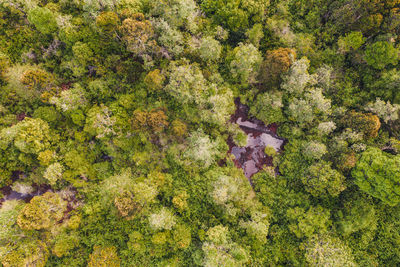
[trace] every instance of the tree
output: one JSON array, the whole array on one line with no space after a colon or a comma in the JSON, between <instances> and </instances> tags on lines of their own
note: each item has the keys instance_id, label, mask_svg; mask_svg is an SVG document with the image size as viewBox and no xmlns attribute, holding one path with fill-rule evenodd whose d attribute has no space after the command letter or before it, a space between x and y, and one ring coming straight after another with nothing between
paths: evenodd
<instances>
[{"instance_id":1,"label":"tree","mask_svg":"<svg viewBox=\"0 0 400 267\"><path fill-rule=\"evenodd\" d=\"M355 198L351 198L343 203L343 207L337 213L337 219L338 229L341 234L346 237L354 233L367 231L368 232L372 232L376 231L378 218L375 208L371 201L360 196L356 196ZM373 237L366 239L367 242L370 242Z\"/></svg>"},{"instance_id":2,"label":"tree","mask_svg":"<svg viewBox=\"0 0 400 267\"><path fill-rule=\"evenodd\" d=\"M340 239L326 235L317 235L309 239L304 245L305 249L305 256L306 260L310 266L337 266L352 267L356 266L352 253L351 249L343 243Z\"/></svg>"},{"instance_id":3,"label":"tree","mask_svg":"<svg viewBox=\"0 0 400 267\"><path fill-rule=\"evenodd\" d=\"M246 1L242 0L238 1L231 0L225 1L210 0L206 0L201 2L201 7L204 12L210 17L214 20L215 24L220 25L225 27L233 32L243 31L245 29L250 25L263 22L266 16L266 11L269 5L269 0L255 1Z\"/></svg>"},{"instance_id":4,"label":"tree","mask_svg":"<svg viewBox=\"0 0 400 267\"><path fill-rule=\"evenodd\" d=\"M264 93L258 95L254 103L250 107L250 114L263 121L266 125L273 123L286 121L282 111L283 104L282 99L282 93L277 91L272 92L268 92Z\"/></svg>"},{"instance_id":5,"label":"tree","mask_svg":"<svg viewBox=\"0 0 400 267\"><path fill-rule=\"evenodd\" d=\"M256 77L260 67L262 61L262 57L260 53L256 47L252 44L239 43L239 44L233 51L233 59L230 64L230 70L233 78L243 84L254 83L256 82Z\"/></svg>"},{"instance_id":6,"label":"tree","mask_svg":"<svg viewBox=\"0 0 400 267\"><path fill-rule=\"evenodd\" d=\"M28 266L43 267L45 266L49 256L49 252L46 245L43 241L31 239L28 239L14 247L11 242L5 248L6 252L1 258L1 262L4 267L23 266Z\"/></svg>"},{"instance_id":7,"label":"tree","mask_svg":"<svg viewBox=\"0 0 400 267\"><path fill-rule=\"evenodd\" d=\"M158 90L162 89L165 79L165 77L161 72L159 69L154 69L156 70L151 71L145 76L144 81L144 82L149 89L157 91Z\"/></svg>"},{"instance_id":8,"label":"tree","mask_svg":"<svg viewBox=\"0 0 400 267\"><path fill-rule=\"evenodd\" d=\"M170 71L169 76L169 82L165 88L165 91L172 95L174 97L180 102L184 104L193 103L200 105L204 103L207 96L209 92L207 90L207 83L198 65L194 64L190 64L186 59L182 64L178 64L178 62L172 62L169 67Z\"/></svg>"},{"instance_id":9,"label":"tree","mask_svg":"<svg viewBox=\"0 0 400 267\"><path fill-rule=\"evenodd\" d=\"M88 263L88 267L119 267L121 262L116 250L115 246L107 247L94 246L93 251L90 255Z\"/></svg>"},{"instance_id":10,"label":"tree","mask_svg":"<svg viewBox=\"0 0 400 267\"><path fill-rule=\"evenodd\" d=\"M165 48L164 51L162 49L161 52L165 57L169 58L171 54L173 56L178 56L182 54L184 50L184 36L182 32L175 28L171 26L168 22L161 18L160 18L153 21L152 23L154 30L158 37L157 39L157 43Z\"/></svg>"},{"instance_id":11,"label":"tree","mask_svg":"<svg viewBox=\"0 0 400 267\"><path fill-rule=\"evenodd\" d=\"M115 9L117 4L121 2L122 1L104 0L86 0L80 4L80 6L84 11L89 13L90 15L95 16L99 11L106 10L111 10Z\"/></svg>"},{"instance_id":12,"label":"tree","mask_svg":"<svg viewBox=\"0 0 400 267\"><path fill-rule=\"evenodd\" d=\"M304 145L303 150L304 155L307 159L311 159L317 160L321 159L323 155L327 153L327 150L326 145L313 141L311 141Z\"/></svg>"},{"instance_id":13,"label":"tree","mask_svg":"<svg viewBox=\"0 0 400 267\"><path fill-rule=\"evenodd\" d=\"M263 29L263 25L262 25L259 23L255 24L254 25L254 26L246 31L246 35L251 43L256 47L258 48L260 44L259 44L261 39L264 37Z\"/></svg>"},{"instance_id":14,"label":"tree","mask_svg":"<svg viewBox=\"0 0 400 267\"><path fill-rule=\"evenodd\" d=\"M312 107L310 106L306 100L302 99L293 98L288 107L287 108L287 112L286 112L289 119L290 120L304 125L305 124L311 123L314 119L315 117L313 113Z\"/></svg>"},{"instance_id":15,"label":"tree","mask_svg":"<svg viewBox=\"0 0 400 267\"><path fill-rule=\"evenodd\" d=\"M145 206L150 205L156 201L156 197L158 194L158 190L153 184L149 184L144 182L137 182L134 178L130 172L130 169L126 169L119 174L114 175L106 179L102 182L101 189L101 193L105 201L123 202L135 203L135 208L136 206L140 209ZM128 196L132 200L125 200ZM123 203L119 204L116 204L116 206L123 205ZM115 200L116 196L120 199Z\"/></svg>"},{"instance_id":16,"label":"tree","mask_svg":"<svg viewBox=\"0 0 400 267\"><path fill-rule=\"evenodd\" d=\"M386 66L390 64L392 65L396 65L398 61L399 57L397 49L393 47L393 44L388 42L382 41L378 41L367 46L365 52L365 59L368 65L372 66L374 68L378 69L382 69Z\"/></svg>"},{"instance_id":17,"label":"tree","mask_svg":"<svg viewBox=\"0 0 400 267\"><path fill-rule=\"evenodd\" d=\"M377 98L375 102L376 103L369 103L365 109L367 111L373 112L373 113L377 114L379 118L383 119L384 122L387 123L390 121L394 121L398 119L399 117L400 105L396 104L392 105L390 101L386 102L386 103L379 98Z\"/></svg>"},{"instance_id":18,"label":"tree","mask_svg":"<svg viewBox=\"0 0 400 267\"><path fill-rule=\"evenodd\" d=\"M391 156L377 148L371 147L361 154L361 158L357 162L351 173L355 180L355 182L361 190L381 200L385 204L392 206L397 205L400 201L400 187L399 183L400 179L400 156Z\"/></svg>"},{"instance_id":19,"label":"tree","mask_svg":"<svg viewBox=\"0 0 400 267\"><path fill-rule=\"evenodd\" d=\"M117 14L113 12L109 11L106 11L99 14L96 19L96 24L103 32L107 34L112 32L116 30L119 22L119 19Z\"/></svg>"},{"instance_id":20,"label":"tree","mask_svg":"<svg viewBox=\"0 0 400 267\"><path fill-rule=\"evenodd\" d=\"M55 185L58 180L61 180L63 172L63 167L60 163L56 162L48 166L45 171L43 175L44 178L48 181L50 185Z\"/></svg>"},{"instance_id":21,"label":"tree","mask_svg":"<svg viewBox=\"0 0 400 267\"><path fill-rule=\"evenodd\" d=\"M17 221L18 215L24 205L21 201L15 200L8 200L3 203L0 209L0 227L3 229L0 233L0 245L2 246L10 242L11 240L15 242L21 238L20 231L17 225Z\"/></svg>"},{"instance_id":22,"label":"tree","mask_svg":"<svg viewBox=\"0 0 400 267\"><path fill-rule=\"evenodd\" d=\"M151 40L154 36L154 31L150 21L146 20L143 14L139 13L133 16L132 18L128 18L123 21L119 29L122 34L122 39L125 43L127 47L127 50L140 56L144 54L152 48L156 44Z\"/></svg>"},{"instance_id":23,"label":"tree","mask_svg":"<svg viewBox=\"0 0 400 267\"><path fill-rule=\"evenodd\" d=\"M192 241L191 232L191 231L190 227L183 225L177 225L175 228L174 232L173 230L173 240L176 245L176 248L179 249L187 249L190 245Z\"/></svg>"},{"instance_id":24,"label":"tree","mask_svg":"<svg viewBox=\"0 0 400 267\"><path fill-rule=\"evenodd\" d=\"M294 233L298 238L308 238L316 234L320 234L327 233L328 229L331 225L330 216L330 212L320 206L311 206L307 211L303 208L299 207L292 208L287 211L287 216L290 222L289 227L290 231Z\"/></svg>"},{"instance_id":25,"label":"tree","mask_svg":"<svg viewBox=\"0 0 400 267\"><path fill-rule=\"evenodd\" d=\"M330 121L326 122L323 122L319 123L317 128L319 133L319 134L323 135L327 135L329 134L336 129L336 124L334 122Z\"/></svg>"},{"instance_id":26,"label":"tree","mask_svg":"<svg viewBox=\"0 0 400 267\"><path fill-rule=\"evenodd\" d=\"M367 0L356 1L354 0L348 0L344 1L334 1L330 8L334 11L330 13L328 23L332 23L339 30L345 32L351 30L361 31L365 35L374 35L382 32L381 27L385 24L385 20L389 18L398 1L386 0L381 1Z\"/></svg>"},{"instance_id":27,"label":"tree","mask_svg":"<svg viewBox=\"0 0 400 267\"><path fill-rule=\"evenodd\" d=\"M228 228L222 225L218 225L211 228L206 232L207 238L205 243L204 241L202 248L204 255L203 266L209 267L216 266L221 266L225 267L232 266L241 266L249 261L248 252L238 245L238 244L231 242L228 230Z\"/></svg>"},{"instance_id":28,"label":"tree","mask_svg":"<svg viewBox=\"0 0 400 267\"><path fill-rule=\"evenodd\" d=\"M88 112L88 114L86 118L86 122L84 130L99 139L109 138L116 135L116 130L114 126L116 122L116 118L112 114L109 108L105 106L93 106Z\"/></svg>"},{"instance_id":29,"label":"tree","mask_svg":"<svg viewBox=\"0 0 400 267\"><path fill-rule=\"evenodd\" d=\"M33 69L29 69L23 73L21 77L20 78L21 83L30 91L41 91L47 88L50 84L52 80L52 79L51 75L47 72L41 69L37 68Z\"/></svg>"},{"instance_id":30,"label":"tree","mask_svg":"<svg viewBox=\"0 0 400 267\"><path fill-rule=\"evenodd\" d=\"M62 91L59 96L57 96L50 98L50 103L55 105L58 109L64 112L73 111L77 109L86 107L87 103L87 100L85 96L85 92L81 85L77 84L75 84L73 89Z\"/></svg>"},{"instance_id":31,"label":"tree","mask_svg":"<svg viewBox=\"0 0 400 267\"><path fill-rule=\"evenodd\" d=\"M79 236L75 233L71 232L73 233L63 233L58 235L55 239L55 243L52 249L53 254L60 258L64 256L71 255L72 250L79 245Z\"/></svg>"},{"instance_id":32,"label":"tree","mask_svg":"<svg viewBox=\"0 0 400 267\"><path fill-rule=\"evenodd\" d=\"M40 119L35 119L26 117L25 119L17 124L10 127L2 129L0 133L0 147L5 150L10 144L14 145L18 150L24 153L39 154L39 152L43 151L50 148L52 139L55 137L51 134L49 125L44 121Z\"/></svg>"},{"instance_id":33,"label":"tree","mask_svg":"<svg viewBox=\"0 0 400 267\"><path fill-rule=\"evenodd\" d=\"M5 84L7 70L9 66L10 62L8 56L6 54L2 53L0 53L0 84L3 85Z\"/></svg>"},{"instance_id":34,"label":"tree","mask_svg":"<svg viewBox=\"0 0 400 267\"><path fill-rule=\"evenodd\" d=\"M166 0L168 1L157 2L153 2L149 5L153 8L150 11L150 13L153 17L158 16L162 17L171 27L176 28L184 28L193 33L198 29L198 19L200 11L195 0Z\"/></svg>"},{"instance_id":35,"label":"tree","mask_svg":"<svg viewBox=\"0 0 400 267\"><path fill-rule=\"evenodd\" d=\"M370 113L363 113L354 111L350 111L347 115L343 120L343 123L347 126L360 133L366 138L373 138L377 137L381 124L378 117L377 116Z\"/></svg>"},{"instance_id":36,"label":"tree","mask_svg":"<svg viewBox=\"0 0 400 267\"><path fill-rule=\"evenodd\" d=\"M151 228L155 230L170 230L174 227L176 223L176 219L172 212L169 210L163 207L163 208L158 211L159 212L154 213L149 216L149 223Z\"/></svg>"},{"instance_id":37,"label":"tree","mask_svg":"<svg viewBox=\"0 0 400 267\"><path fill-rule=\"evenodd\" d=\"M346 188L344 184L345 178L341 173L336 170L331 168L331 164L325 161L319 161L310 166L306 172L306 174L301 176L302 183L304 184L306 190L311 194L316 197L320 197L321 198L329 196L336 197Z\"/></svg>"},{"instance_id":38,"label":"tree","mask_svg":"<svg viewBox=\"0 0 400 267\"><path fill-rule=\"evenodd\" d=\"M222 48L221 44L216 40L213 38L209 36L202 38L201 41L199 49L200 58L204 61L207 62L216 62L220 59Z\"/></svg>"},{"instance_id":39,"label":"tree","mask_svg":"<svg viewBox=\"0 0 400 267\"><path fill-rule=\"evenodd\" d=\"M281 83L281 88L290 94L299 95L303 92L306 87L310 85L315 85L317 76L308 74L308 70L310 62L307 58L304 57L299 60L295 61L291 66L289 70L283 78L282 85Z\"/></svg>"},{"instance_id":40,"label":"tree","mask_svg":"<svg viewBox=\"0 0 400 267\"><path fill-rule=\"evenodd\" d=\"M201 119L205 122L212 123L219 125L225 125L230 120L231 116L234 112L235 108L233 93L228 87L224 87L223 85L211 84L208 89L214 94L207 98L206 102L198 107Z\"/></svg>"},{"instance_id":41,"label":"tree","mask_svg":"<svg viewBox=\"0 0 400 267\"><path fill-rule=\"evenodd\" d=\"M56 19L52 11L45 7L36 7L34 8L29 10L28 13L28 18L29 22L30 22L35 25L35 26L41 33L46 34L50 34L58 30L58 27Z\"/></svg>"},{"instance_id":42,"label":"tree","mask_svg":"<svg viewBox=\"0 0 400 267\"><path fill-rule=\"evenodd\" d=\"M348 52L352 50L356 50L362 46L365 41L365 39L362 34L363 33L358 31L354 31L347 34L343 37L343 36L339 38L338 42L339 50L340 52L344 53Z\"/></svg>"},{"instance_id":43,"label":"tree","mask_svg":"<svg viewBox=\"0 0 400 267\"><path fill-rule=\"evenodd\" d=\"M56 193L47 192L41 196L35 196L21 211L18 216L17 224L23 229L28 230L33 230L48 229L53 226L59 221L63 218L67 203Z\"/></svg>"},{"instance_id":44,"label":"tree","mask_svg":"<svg viewBox=\"0 0 400 267\"><path fill-rule=\"evenodd\" d=\"M396 104L400 104L400 72L396 69L392 69L388 70L384 70L380 78L374 81L369 85L371 93L375 96L383 99L384 100L388 100Z\"/></svg>"},{"instance_id":45,"label":"tree","mask_svg":"<svg viewBox=\"0 0 400 267\"><path fill-rule=\"evenodd\" d=\"M221 148L221 140L216 140L214 141L210 139L209 135L205 134L200 128L198 131L192 132L188 139L188 148L184 152L184 157L190 160L190 164L198 164L203 168L207 168L217 160L215 159L222 157L224 153L220 150Z\"/></svg>"},{"instance_id":46,"label":"tree","mask_svg":"<svg viewBox=\"0 0 400 267\"><path fill-rule=\"evenodd\" d=\"M153 133L157 133L161 132L169 125L168 118L163 110L158 109L158 110L147 111L143 111L138 109L133 112L133 116L131 120L131 124L133 129L137 131L139 131L146 130Z\"/></svg>"},{"instance_id":47,"label":"tree","mask_svg":"<svg viewBox=\"0 0 400 267\"><path fill-rule=\"evenodd\" d=\"M87 43L80 42L76 42L73 46L72 49L74 60L80 65L82 65L82 67L87 67L85 66L89 63L93 56L93 52L92 50Z\"/></svg>"},{"instance_id":48,"label":"tree","mask_svg":"<svg viewBox=\"0 0 400 267\"><path fill-rule=\"evenodd\" d=\"M240 227L245 229L248 236L252 237L252 242L256 241L257 242L261 242L259 243L264 244L267 242L267 238L270 224L269 219L269 209L265 208L259 210L255 208L254 207L251 211L251 219L246 221L242 220L239 223Z\"/></svg>"},{"instance_id":49,"label":"tree","mask_svg":"<svg viewBox=\"0 0 400 267\"><path fill-rule=\"evenodd\" d=\"M266 56L260 67L259 80L265 84L272 86L278 86L279 84L281 75L289 70L290 67L296 59L296 53L293 49L287 48L278 48L278 49L267 51Z\"/></svg>"},{"instance_id":50,"label":"tree","mask_svg":"<svg viewBox=\"0 0 400 267\"><path fill-rule=\"evenodd\" d=\"M214 181L213 184L213 188L210 194L214 203L220 206L230 216L235 217L240 211L247 210L254 204L252 201L253 199L252 194L251 187L247 180L241 171L239 172L225 173L217 171L211 170L207 175L212 177Z\"/></svg>"}]
</instances>

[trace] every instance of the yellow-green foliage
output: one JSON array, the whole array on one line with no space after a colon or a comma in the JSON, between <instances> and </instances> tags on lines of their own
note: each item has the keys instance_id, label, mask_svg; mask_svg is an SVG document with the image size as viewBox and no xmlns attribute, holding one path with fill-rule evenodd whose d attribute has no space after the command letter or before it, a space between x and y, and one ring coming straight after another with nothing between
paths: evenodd
<instances>
[{"instance_id":1,"label":"yellow-green foliage","mask_svg":"<svg viewBox=\"0 0 400 267\"><path fill-rule=\"evenodd\" d=\"M21 211L18 216L17 224L23 229L32 230L49 229L62 219L66 208L66 203L59 195L55 193L48 192L40 196L35 196Z\"/></svg>"},{"instance_id":2,"label":"yellow-green foliage","mask_svg":"<svg viewBox=\"0 0 400 267\"><path fill-rule=\"evenodd\" d=\"M1 262L4 267L12 267L17 266L19 267L26 266L45 267L49 254L48 250L45 243L39 240L26 240L20 244L16 246L10 245L6 246L7 252L1 255Z\"/></svg>"},{"instance_id":3,"label":"yellow-green foliage","mask_svg":"<svg viewBox=\"0 0 400 267\"><path fill-rule=\"evenodd\" d=\"M11 144L15 146L20 152L27 153L38 154L46 149L50 148L51 143L53 135L50 132L50 128L48 124L44 121L40 119L26 118L24 120L15 125L8 128L3 129L0 133L0 147L5 149Z\"/></svg>"},{"instance_id":4,"label":"yellow-green foliage","mask_svg":"<svg viewBox=\"0 0 400 267\"><path fill-rule=\"evenodd\" d=\"M89 258L88 267L119 267L120 265L120 260L118 256L117 251L115 247L103 247L95 246L92 253Z\"/></svg>"}]
</instances>

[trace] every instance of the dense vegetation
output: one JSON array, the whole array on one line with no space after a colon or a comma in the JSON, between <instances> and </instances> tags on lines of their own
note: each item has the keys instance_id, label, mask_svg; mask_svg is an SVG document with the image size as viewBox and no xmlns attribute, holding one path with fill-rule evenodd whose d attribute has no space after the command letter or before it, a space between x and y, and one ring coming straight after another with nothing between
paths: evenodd
<instances>
[{"instance_id":1,"label":"dense vegetation","mask_svg":"<svg viewBox=\"0 0 400 267\"><path fill-rule=\"evenodd\" d=\"M400 0L394 0L111 0L1 0L0 5L0 197L0 261L3 266L253 266L400 266L400 73L398 69L400 38ZM276 123L278 135L286 140L282 152L267 146L266 153L273 157L273 166L267 166L248 180L234 162L227 140L242 146L246 145L246 136L240 127L230 120L236 109L235 98L247 105L251 116L269 124Z\"/></svg>"}]
</instances>

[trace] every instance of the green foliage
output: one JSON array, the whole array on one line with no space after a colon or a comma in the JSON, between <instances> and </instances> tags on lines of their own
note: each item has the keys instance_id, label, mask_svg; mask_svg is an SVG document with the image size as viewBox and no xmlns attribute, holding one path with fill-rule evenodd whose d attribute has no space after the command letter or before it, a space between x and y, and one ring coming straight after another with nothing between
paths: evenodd
<instances>
[{"instance_id":1,"label":"green foliage","mask_svg":"<svg viewBox=\"0 0 400 267\"><path fill-rule=\"evenodd\" d=\"M118 25L119 21L118 15L115 13L110 11L107 11L103 12L97 16L96 21L97 26L103 31L107 33L112 31L115 30Z\"/></svg>"},{"instance_id":2,"label":"green foliage","mask_svg":"<svg viewBox=\"0 0 400 267\"><path fill-rule=\"evenodd\" d=\"M63 170L63 166L59 163L54 163L50 165L49 165L42 176L48 181L50 185L54 185L57 181L62 179Z\"/></svg>"},{"instance_id":3,"label":"green foliage","mask_svg":"<svg viewBox=\"0 0 400 267\"><path fill-rule=\"evenodd\" d=\"M252 44L246 44L240 43L233 51L233 59L230 64L230 70L233 78L243 84L252 83L256 82L256 78L258 70L259 70L262 59L261 55L257 48Z\"/></svg>"},{"instance_id":4,"label":"green foliage","mask_svg":"<svg viewBox=\"0 0 400 267\"><path fill-rule=\"evenodd\" d=\"M151 228L155 230L160 230L164 229L166 230L170 230L175 226L176 222L176 220L174 216L170 211L165 208L162 208L161 210L157 212L150 215L149 218L149 223Z\"/></svg>"},{"instance_id":5,"label":"green foliage","mask_svg":"<svg viewBox=\"0 0 400 267\"><path fill-rule=\"evenodd\" d=\"M19 212L23 208L23 204L19 201L15 200L9 200L5 201L0 209L0 223L2 230L0 234L0 244L3 245L9 243L11 240L16 241L20 238L20 232L16 225L17 220Z\"/></svg>"},{"instance_id":6,"label":"green foliage","mask_svg":"<svg viewBox=\"0 0 400 267\"><path fill-rule=\"evenodd\" d=\"M314 196L323 198L328 195L335 197L339 195L346 187L344 183L344 176L340 172L336 170L331 168L330 163L323 161L319 161L310 166L307 171L305 175L301 176L301 179L304 185L306 190Z\"/></svg>"},{"instance_id":7,"label":"green foliage","mask_svg":"<svg viewBox=\"0 0 400 267\"><path fill-rule=\"evenodd\" d=\"M123 21L120 27L120 32L121 30L123 36L122 39L126 43L128 51L132 52L136 54L140 55L146 52L146 50L150 49L154 44L151 40L154 34L153 29L149 21L144 19L143 14L137 14L134 19L128 18Z\"/></svg>"},{"instance_id":8,"label":"green foliage","mask_svg":"<svg viewBox=\"0 0 400 267\"><path fill-rule=\"evenodd\" d=\"M45 7L36 7L34 8L29 10L28 13L28 18L29 22L30 22L35 25L35 26L41 33L46 34L50 34L58 30L57 22L53 12L47 8Z\"/></svg>"},{"instance_id":9,"label":"green foliage","mask_svg":"<svg viewBox=\"0 0 400 267\"><path fill-rule=\"evenodd\" d=\"M15 125L8 128L3 129L0 134L0 144L2 149L6 149L10 144L14 145L18 150L24 153L31 153L36 154L49 148L51 144L52 137L49 126L46 122L40 119L25 118L24 120Z\"/></svg>"},{"instance_id":10,"label":"green foliage","mask_svg":"<svg viewBox=\"0 0 400 267\"><path fill-rule=\"evenodd\" d=\"M207 174L213 177L214 183L212 184L213 188L210 194L212 199L216 205L220 205L229 216L236 216L240 210L247 210L254 204L253 199L253 195L250 187L247 180L243 175L232 170L230 173L226 174L222 172L215 171L211 171Z\"/></svg>"},{"instance_id":11,"label":"green foliage","mask_svg":"<svg viewBox=\"0 0 400 267\"><path fill-rule=\"evenodd\" d=\"M357 162L356 166L352 171L352 175L355 179L355 183L359 186L361 190L379 199L384 203L391 206L397 205L400 201L397 183L400 178L399 166L400 157L388 155L377 148L371 148L362 153L361 157Z\"/></svg>"},{"instance_id":12,"label":"green foliage","mask_svg":"<svg viewBox=\"0 0 400 267\"><path fill-rule=\"evenodd\" d=\"M76 233L63 233L59 235L58 235L53 246L52 251L57 257L62 257L73 254L72 253L71 249L72 250L79 245L79 236L76 235Z\"/></svg>"},{"instance_id":13,"label":"green foliage","mask_svg":"<svg viewBox=\"0 0 400 267\"><path fill-rule=\"evenodd\" d=\"M379 41L374 43L367 46L365 53L365 59L368 65L369 65L374 68L378 69L382 69L386 66L390 64L392 65L396 65L398 61L399 56L398 55L398 49L394 48L392 43L387 42L383 41Z\"/></svg>"},{"instance_id":14,"label":"green foliage","mask_svg":"<svg viewBox=\"0 0 400 267\"><path fill-rule=\"evenodd\" d=\"M219 42L211 37L207 36L208 37L202 38L201 43L199 49L200 58L206 62L214 62L219 60L221 55L222 48Z\"/></svg>"},{"instance_id":15,"label":"green foliage","mask_svg":"<svg viewBox=\"0 0 400 267\"><path fill-rule=\"evenodd\" d=\"M207 15L211 15L216 24L218 24L228 28L233 31L237 31L242 29L246 29L250 25L255 22L261 22L264 20L266 11L269 5L269 0L255 1L235 1L231 0L225 1L207 0L201 2L201 8L205 11Z\"/></svg>"},{"instance_id":16,"label":"green foliage","mask_svg":"<svg viewBox=\"0 0 400 267\"><path fill-rule=\"evenodd\" d=\"M306 212L303 208L297 207L287 210L287 216L290 221L289 227L290 231L294 233L298 238L309 238L316 234L320 234L327 233L329 228L331 224L329 211L319 206L316 207L310 207Z\"/></svg>"},{"instance_id":17,"label":"green foliage","mask_svg":"<svg viewBox=\"0 0 400 267\"><path fill-rule=\"evenodd\" d=\"M364 43L365 42L365 38L363 37L362 32L361 32L355 31L357 32L351 32L347 34L343 37L340 37L338 41L339 51L344 52L348 52L351 50L356 50L360 48Z\"/></svg>"},{"instance_id":18,"label":"green foliage","mask_svg":"<svg viewBox=\"0 0 400 267\"><path fill-rule=\"evenodd\" d=\"M390 121L394 121L398 119L399 115L400 105L397 104L391 105L389 101L386 103L378 98L377 98L375 102L376 103L370 103L365 109L378 115L378 117L382 119L386 124Z\"/></svg>"},{"instance_id":19,"label":"green foliage","mask_svg":"<svg viewBox=\"0 0 400 267\"><path fill-rule=\"evenodd\" d=\"M219 225L212 228L208 229L207 234L207 242L203 243L202 249L205 256L204 257L203 266L239 266L246 263L248 260L248 256L245 250L235 243L229 243L230 238L228 232L228 228L221 225Z\"/></svg>"},{"instance_id":20,"label":"green foliage","mask_svg":"<svg viewBox=\"0 0 400 267\"><path fill-rule=\"evenodd\" d=\"M0 266L359 266L400 266L399 180L400 126L400 72L395 68L399 58L400 0L269 1L265 0L50 0L2 0L0 7ZM281 138L283 145L277 150L278 141L267 136Z\"/></svg>"},{"instance_id":21,"label":"green foliage","mask_svg":"<svg viewBox=\"0 0 400 267\"><path fill-rule=\"evenodd\" d=\"M190 160L191 163L195 163L200 165L201 167L206 168L215 162L218 158L222 158L224 151L222 148L223 146L222 140L211 140L210 137L201 130L192 133L191 134L188 139L189 145L188 149L184 153L184 157Z\"/></svg>"},{"instance_id":22,"label":"green foliage","mask_svg":"<svg viewBox=\"0 0 400 267\"><path fill-rule=\"evenodd\" d=\"M359 197L354 200L352 199L345 202L342 209L338 211L338 229L342 235L347 236L354 233L361 232L365 231L372 232L376 231L377 227L377 218L375 209L371 202L361 197ZM368 239L364 242L369 242L372 240Z\"/></svg>"},{"instance_id":23,"label":"green foliage","mask_svg":"<svg viewBox=\"0 0 400 267\"><path fill-rule=\"evenodd\" d=\"M350 249L338 238L332 237L325 235L321 235L312 237L305 245L306 252L305 256L308 263L312 266L356 266L353 256Z\"/></svg>"},{"instance_id":24,"label":"green foliage","mask_svg":"<svg viewBox=\"0 0 400 267\"><path fill-rule=\"evenodd\" d=\"M269 92L258 95L254 103L250 108L250 113L259 119L261 119L265 124L269 124L279 122L283 122L285 119L283 115L282 109L283 105L282 100L282 92Z\"/></svg>"}]
</instances>

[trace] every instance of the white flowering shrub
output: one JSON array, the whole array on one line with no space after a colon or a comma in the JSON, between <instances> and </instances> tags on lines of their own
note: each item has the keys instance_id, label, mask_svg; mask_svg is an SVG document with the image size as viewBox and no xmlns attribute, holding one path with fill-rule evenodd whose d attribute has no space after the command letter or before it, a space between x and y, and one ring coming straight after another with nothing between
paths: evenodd
<instances>
[{"instance_id":1,"label":"white flowering shrub","mask_svg":"<svg viewBox=\"0 0 400 267\"><path fill-rule=\"evenodd\" d=\"M48 181L50 185L52 185L56 184L56 182L62 178L64 168L63 167L60 163L56 162L48 166L45 171L43 175L44 178Z\"/></svg>"},{"instance_id":2,"label":"white flowering shrub","mask_svg":"<svg viewBox=\"0 0 400 267\"><path fill-rule=\"evenodd\" d=\"M84 90L79 84L75 84L73 89L62 91L61 93L58 97L54 97L50 98L50 103L55 105L58 109L64 112L76 110L77 109L86 107L87 103L87 100L85 96Z\"/></svg>"},{"instance_id":3,"label":"white flowering shrub","mask_svg":"<svg viewBox=\"0 0 400 267\"><path fill-rule=\"evenodd\" d=\"M283 81L281 85L282 89L291 94L300 95L308 85L312 85L316 83L316 76L308 74L308 70L310 62L307 58L304 57L299 60L295 61L290 68L287 74L283 76Z\"/></svg>"},{"instance_id":4,"label":"white flowering shrub","mask_svg":"<svg viewBox=\"0 0 400 267\"><path fill-rule=\"evenodd\" d=\"M159 211L155 213L154 213L149 216L149 223L151 228L155 230L170 230L174 227L176 223L176 219L172 212L166 208L164 207Z\"/></svg>"},{"instance_id":5,"label":"white flowering shrub","mask_svg":"<svg viewBox=\"0 0 400 267\"><path fill-rule=\"evenodd\" d=\"M391 105L390 101L387 102L383 101L379 98L378 97L374 103L369 103L365 109L367 111L373 112L374 113L386 123L397 120L399 117L400 105L396 104Z\"/></svg>"}]
</instances>

